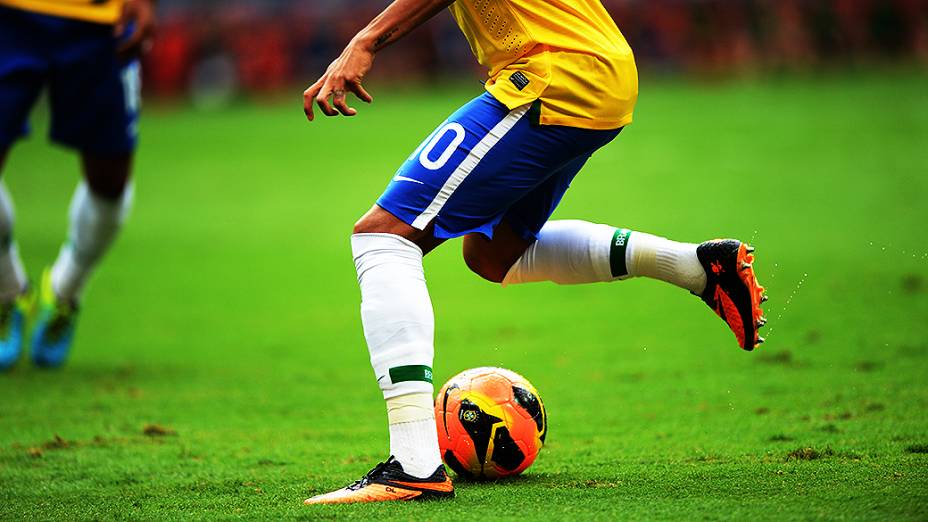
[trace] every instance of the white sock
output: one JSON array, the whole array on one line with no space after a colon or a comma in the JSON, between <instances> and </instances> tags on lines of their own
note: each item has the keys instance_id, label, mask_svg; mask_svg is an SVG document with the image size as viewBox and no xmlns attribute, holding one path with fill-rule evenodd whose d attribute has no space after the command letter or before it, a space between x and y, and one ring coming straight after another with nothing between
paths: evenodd
<instances>
[{"instance_id":1,"label":"white sock","mask_svg":"<svg viewBox=\"0 0 928 522\"><path fill-rule=\"evenodd\" d=\"M560 220L547 222L538 235L538 240L528 247L523 255L510 269L503 281L503 285L545 281L550 281L560 284L579 284L611 281L617 278L611 272L610 262L611 244L616 231L615 227L576 220Z\"/></svg>"},{"instance_id":2,"label":"white sock","mask_svg":"<svg viewBox=\"0 0 928 522\"><path fill-rule=\"evenodd\" d=\"M27 282L23 266L16 243L13 239L14 216L15 214L12 200L4 185L0 182L0 303L9 303L19 295L25 288Z\"/></svg>"},{"instance_id":3,"label":"white sock","mask_svg":"<svg viewBox=\"0 0 928 522\"><path fill-rule=\"evenodd\" d=\"M391 454L402 464L405 472L415 477L424 478L433 474L440 463L440 456L433 402L431 393L416 393L392 398L387 400Z\"/></svg>"},{"instance_id":4,"label":"white sock","mask_svg":"<svg viewBox=\"0 0 928 522\"><path fill-rule=\"evenodd\" d=\"M373 368L384 397L388 402L388 411L397 410L391 417L391 450L401 452L394 455L408 473L424 478L432 474L441 462L437 441L437 432L431 405L434 344L434 317L422 267L422 251L412 242L394 234L355 234L350 239L362 297L361 318ZM428 413L424 408L423 396L428 398ZM419 413L406 415L410 411Z\"/></svg>"},{"instance_id":5,"label":"white sock","mask_svg":"<svg viewBox=\"0 0 928 522\"><path fill-rule=\"evenodd\" d=\"M696 252L698 245L689 243L679 243L661 237L639 232L632 232L629 237L626 255L626 265L629 276L634 277L642 276L665 281L698 294L703 292L707 283L705 271L698 259Z\"/></svg>"},{"instance_id":6,"label":"white sock","mask_svg":"<svg viewBox=\"0 0 928 522\"><path fill-rule=\"evenodd\" d=\"M560 284L578 284L610 281L640 276L650 277L671 283L700 294L706 286L705 272L697 258L695 244L679 243L648 234L576 220L549 221L541 230L537 241L533 243L507 273L502 285L542 281L550 281Z\"/></svg>"},{"instance_id":7,"label":"white sock","mask_svg":"<svg viewBox=\"0 0 928 522\"><path fill-rule=\"evenodd\" d=\"M95 195L90 191L85 182L81 182L74 193L69 212L70 218L69 239L62 247L55 263L52 268L52 286L57 296L63 300L77 301L84 285L91 272L113 241L130 210L133 196L133 186L128 184L119 201L111 201Z\"/></svg>"}]
</instances>

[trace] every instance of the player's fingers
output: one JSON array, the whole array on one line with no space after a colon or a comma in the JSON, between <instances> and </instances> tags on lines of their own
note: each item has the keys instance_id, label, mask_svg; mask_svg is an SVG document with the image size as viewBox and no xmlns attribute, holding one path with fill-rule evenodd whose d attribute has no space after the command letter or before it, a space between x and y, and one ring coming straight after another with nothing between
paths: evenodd
<instances>
[{"instance_id":1,"label":"player's fingers","mask_svg":"<svg viewBox=\"0 0 928 522\"><path fill-rule=\"evenodd\" d=\"M314 121L314 115L313 107L316 95L319 93L323 80L320 80L315 83L304 91L303 96L303 101L304 113L309 121Z\"/></svg>"},{"instance_id":2,"label":"player's fingers","mask_svg":"<svg viewBox=\"0 0 928 522\"><path fill-rule=\"evenodd\" d=\"M323 87L319 94L316 95L315 100L316 104L325 116L334 116L338 115L338 111L331 107L329 103L329 98L332 94L332 90L326 83Z\"/></svg>"},{"instance_id":3,"label":"player's fingers","mask_svg":"<svg viewBox=\"0 0 928 522\"><path fill-rule=\"evenodd\" d=\"M373 101L373 97L366 91L360 82L353 82L349 85L352 91L358 98L366 103L370 103Z\"/></svg>"},{"instance_id":4,"label":"player's fingers","mask_svg":"<svg viewBox=\"0 0 928 522\"><path fill-rule=\"evenodd\" d=\"M348 106L346 102L346 91L343 89L336 89L333 93L333 105L343 116L353 116L357 114L356 110Z\"/></svg>"}]
</instances>

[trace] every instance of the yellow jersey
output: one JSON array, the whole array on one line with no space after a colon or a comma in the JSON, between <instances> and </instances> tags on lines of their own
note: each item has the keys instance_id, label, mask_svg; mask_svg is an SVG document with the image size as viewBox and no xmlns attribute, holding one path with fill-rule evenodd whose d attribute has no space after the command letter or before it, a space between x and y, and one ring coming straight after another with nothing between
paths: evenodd
<instances>
[{"instance_id":1,"label":"yellow jersey","mask_svg":"<svg viewBox=\"0 0 928 522\"><path fill-rule=\"evenodd\" d=\"M117 22L122 10L123 0L0 0L0 5L21 9L38 13L82 20L104 24L113 24Z\"/></svg>"},{"instance_id":2,"label":"yellow jersey","mask_svg":"<svg viewBox=\"0 0 928 522\"><path fill-rule=\"evenodd\" d=\"M510 109L540 100L540 123L594 129L615 129L631 123L638 92L638 76L632 50L600 0L456 0L450 9L479 62L490 70L486 90Z\"/></svg>"}]
</instances>

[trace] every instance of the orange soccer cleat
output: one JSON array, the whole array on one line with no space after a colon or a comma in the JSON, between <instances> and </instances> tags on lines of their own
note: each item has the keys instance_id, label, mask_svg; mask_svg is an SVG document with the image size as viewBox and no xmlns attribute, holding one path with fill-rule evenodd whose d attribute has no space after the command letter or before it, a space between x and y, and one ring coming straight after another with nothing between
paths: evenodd
<instances>
[{"instance_id":1,"label":"orange soccer cleat","mask_svg":"<svg viewBox=\"0 0 928 522\"><path fill-rule=\"evenodd\" d=\"M344 488L324 494L315 496L304 501L306 505L321 504L334 504L413 500L430 500L454 497L453 483L441 464L430 477L422 479L406 474L399 462L392 455L387 461L379 464L359 480Z\"/></svg>"},{"instance_id":2,"label":"orange soccer cleat","mask_svg":"<svg viewBox=\"0 0 928 522\"><path fill-rule=\"evenodd\" d=\"M707 285L700 298L724 320L735 335L741 348L750 351L763 342L765 338L758 336L758 330L767 322L760 305L767 300L763 287L758 284L753 267L755 249L734 239L706 241L697 247L697 255L707 275Z\"/></svg>"}]
</instances>

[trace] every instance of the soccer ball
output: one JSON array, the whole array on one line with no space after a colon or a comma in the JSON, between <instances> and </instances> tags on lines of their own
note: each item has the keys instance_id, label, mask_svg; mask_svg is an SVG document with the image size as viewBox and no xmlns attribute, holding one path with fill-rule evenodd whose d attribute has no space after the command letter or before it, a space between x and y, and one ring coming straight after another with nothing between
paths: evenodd
<instances>
[{"instance_id":1,"label":"soccer ball","mask_svg":"<svg viewBox=\"0 0 928 522\"><path fill-rule=\"evenodd\" d=\"M533 463L545 440L547 432L547 414L540 397L533 385L519 374L502 368L483 367L464 371L450 379L440 390L435 401L435 405L439 444L444 462L459 476L476 479L493 479L520 474Z\"/></svg>"}]
</instances>

